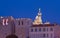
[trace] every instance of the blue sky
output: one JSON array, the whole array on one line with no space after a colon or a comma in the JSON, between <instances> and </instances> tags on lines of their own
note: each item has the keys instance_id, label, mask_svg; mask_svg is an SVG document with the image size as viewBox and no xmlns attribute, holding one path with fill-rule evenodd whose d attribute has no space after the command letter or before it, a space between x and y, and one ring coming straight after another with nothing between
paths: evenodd
<instances>
[{"instance_id":1,"label":"blue sky","mask_svg":"<svg viewBox=\"0 0 60 38\"><path fill-rule=\"evenodd\" d=\"M15 18L23 18L21 17L26 18L30 18L34 20L34 19L38 12L38 9L41 8L42 16L43 22L48 21L52 23L56 23L54 22L59 23L60 23L60 1L58 0L0 0L0 16L13 16Z\"/></svg>"}]
</instances>

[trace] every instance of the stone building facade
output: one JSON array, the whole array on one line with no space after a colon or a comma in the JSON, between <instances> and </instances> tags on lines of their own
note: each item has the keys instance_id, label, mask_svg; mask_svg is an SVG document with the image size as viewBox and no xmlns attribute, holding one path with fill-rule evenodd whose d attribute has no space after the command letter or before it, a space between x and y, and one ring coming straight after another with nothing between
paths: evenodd
<instances>
[{"instance_id":1,"label":"stone building facade","mask_svg":"<svg viewBox=\"0 0 60 38\"><path fill-rule=\"evenodd\" d=\"M60 30L60 26L56 24L50 24L50 22L47 22L43 23L42 20L41 16L42 14L40 8L38 14L36 17L33 23L32 20L33 19L27 18L14 18L11 16L6 16L4 17L0 16L0 38L60 38L60 32L59 34Z\"/></svg>"},{"instance_id":2,"label":"stone building facade","mask_svg":"<svg viewBox=\"0 0 60 38\"><path fill-rule=\"evenodd\" d=\"M32 23L32 20L29 18L20 18L14 19L13 17L9 16L10 17L6 17L0 18L0 38L5 38L11 35L15 35L19 38L28 38L29 33L29 29Z\"/></svg>"},{"instance_id":3,"label":"stone building facade","mask_svg":"<svg viewBox=\"0 0 60 38\"><path fill-rule=\"evenodd\" d=\"M30 38L54 38L54 25L52 24L45 24L43 25L35 25L31 26L30 30L29 35Z\"/></svg>"},{"instance_id":4,"label":"stone building facade","mask_svg":"<svg viewBox=\"0 0 60 38\"><path fill-rule=\"evenodd\" d=\"M60 26L56 24L50 24L50 22L47 22L43 23L42 20L41 16L42 16L40 9L39 10L38 15L36 17L34 21L32 26L30 27L29 32L29 37L32 38L60 38L60 32L59 34L60 30Z\"/></svg>"}]
</instances>

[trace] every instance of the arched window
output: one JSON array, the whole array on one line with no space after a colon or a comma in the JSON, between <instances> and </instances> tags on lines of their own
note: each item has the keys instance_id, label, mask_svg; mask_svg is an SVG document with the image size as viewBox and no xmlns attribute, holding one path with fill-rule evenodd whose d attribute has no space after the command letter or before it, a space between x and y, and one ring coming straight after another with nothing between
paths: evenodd
<instances>
[{"instance_id":1,"label":"arched window","mask_svg":"<svg viewBox=\"0 0 60 38\"><path fill-rule=\"evenodd\" d=\"M2 24L4 25L8 25L8 19L3 19Z\"/></svg>"}]
</instances>

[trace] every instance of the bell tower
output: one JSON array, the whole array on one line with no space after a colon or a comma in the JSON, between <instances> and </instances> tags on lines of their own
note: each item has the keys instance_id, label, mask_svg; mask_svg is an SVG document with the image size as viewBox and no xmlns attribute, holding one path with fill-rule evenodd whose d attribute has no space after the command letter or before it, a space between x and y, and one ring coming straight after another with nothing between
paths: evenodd
<instances>
[{"instance_id":1,"label":"bell tower","mask_svg":"<svg viewBox=\"0 0 60 38\"><path fill-rule=\"evenodd\" d=\"M38 14L35 18L34 22L32 23L35 25L43 24L42 21L41 15L42 17L41 9L39 8Z\"/></svg>"}]
</instances>

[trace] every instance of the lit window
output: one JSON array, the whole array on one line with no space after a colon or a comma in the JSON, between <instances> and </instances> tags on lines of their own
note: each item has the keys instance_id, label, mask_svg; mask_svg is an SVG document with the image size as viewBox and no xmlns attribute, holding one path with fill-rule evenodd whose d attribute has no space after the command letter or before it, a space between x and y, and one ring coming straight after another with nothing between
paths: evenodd
<instances>
[{"instance_id":1,"label":"lit window","mask_svg":"<svg viewBox=\"0 0 60 38\"><path fill-rule=\"evenodd\" d=\"M2 24L5 25L5 20L4 18Z\"/></svg>"},{"instance_id":2,"label":"lit window","mask_svg":"<svg viewBox=\"0 0 60 38\"><path fill-rule=\"evenodd\" d=\"M33 29L31 29L31 32L33 32Z\"/></svg>"},{"instance_id":3,"label":"lit window","mask_svg":"<svg viewBox=\"0 0 60 38\"><path fill-rule=\"evenodd\" d=\"M8 19L6 19L6 25L8 25Z\"/></svg>"},{"instance_id":4,"label":"lit window","mask_svg":"<svg viewBox=\"0 0 60 38\"><path fill-rule=\"evenodd\" d=\"M2 25L3 24L4 25L8 25L8 19L3 19Z\"/></svg>"}]
</instances>

